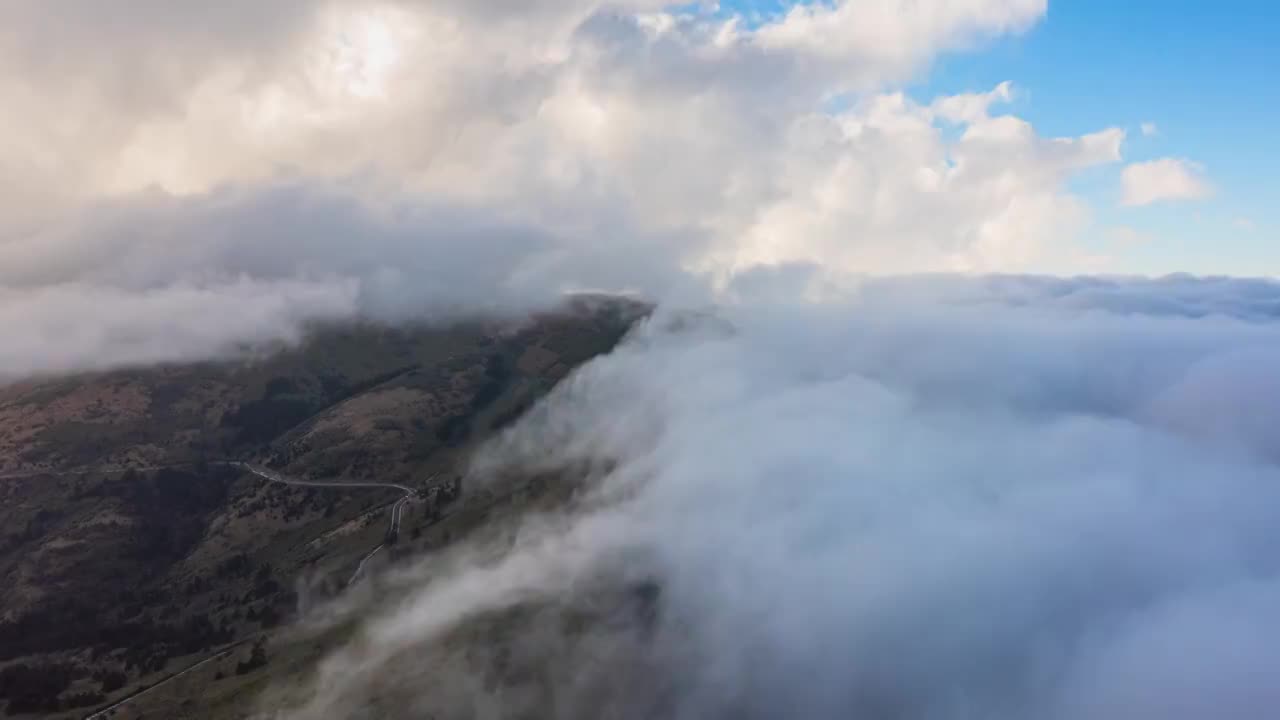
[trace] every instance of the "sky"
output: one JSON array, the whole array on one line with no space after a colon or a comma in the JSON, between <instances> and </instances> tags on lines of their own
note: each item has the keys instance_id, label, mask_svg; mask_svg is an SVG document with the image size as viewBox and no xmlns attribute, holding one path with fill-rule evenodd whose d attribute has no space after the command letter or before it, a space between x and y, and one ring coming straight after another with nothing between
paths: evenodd
<instances>
[{"instance_id":1,"label":"sky","mask_svg":"<svg viewBox=\"0 0 1280 720\"><path fill-rule=\"evenodd\" d=\"M150 0L105 5L84 0L53 0L0 5L0 181L0 318L24 330L0 350L0 377L222 355L271 339L295 340L312 320L517 313L577 290L623 291L684 304L724 302L762 276L798 278L791 290L811 300L867 277L935 273L1077 276L1276 275L1276 220L1268 162L1274 155L1271 8L1244 0L1218 4L1020 0L868 0L817 3L548 0L475 4L456 0L282 0L265 10L245 0L201 8Z\"/></svg>"},{"instance_id":2,"label":"sky","mask_svg":"<svg viewBox=\"0 0 1280 720\"><path fill-rule=\"evenodd\" d=\"M1252 0L1231 0L1221 3L1135 1L1124 3L1081 0L1052 4L1043 22L1023 36L1000 39L982 52L944 57L929 77L919 83L918 92L949 92L1008 79L1025 92L1013 105L1016 111L1049 133L1067 133L1106 123L1120 123L1130 131L1125 158L1136 162L1167 156L1183 157L1202 165L1214 195L1201 201L1135 209L1113 207L1119 179L1112 171L1081 181L1081 188L1099 208L1099 223L1112 227L1128 227L1152 241L1111 248L1119 272L1155 274L1177 270L1191 273L1275 276L1280 265L1275 243L1278 235L1270 159L1280 156L1280 141L1272 130L1280 93L1268 70L1278 63L1273 31L1279 21L1274 4ZM1108 241L1105 231L1093 239L1100 246Z\"/></svg>"},{"instance_id":3,"label":"sky","mask_svg":"<svg viewBox=\"0 0 1280 720\"><path fill-rule=\"evenodd\" d=\"M973 51L941 55L929 70L907 85L910 93L921 97L970 91L1008 81L1018 90L1007 108L1049 134L1065 135L1116 124L1128 130L1124 160L1136 162L1174 156L1199 164L1214 193L1195 202L1167 203L1141 209L1117 207L1121 167L1109 168L1074 181L1074 187L1092 202L1098 224L1081 241L1110 257L1109 269L1117 273L1158 274L1173 272L1274 277L1280 270L1274 184L1269 160L1280 156L1280 141L1272 130L1280 96L1271 70L1279 60L1274 40L1278 16L1274 4L1258 0L1233 0L1208 5L1194 0L1113 2L1102 0L1051 3L1042 20L1025 33L997 38ZM721 11L765 19L786 13L788 2L735 0L720 3Z\"/></svg>"},{"instance_id":4,"label":"sky","mask_svg":"<svg viewBox=\"0 0 1280 720\"><path fill-rule=\"evenodd\" d=\"M573 290L627 291L683 303L721 302L762 274L810 273L794 290L811 299L862 277L922 273L1161 276L1170 273L1270 277L1280 270L1269 159L1276 156L1270 7L1242 0L1217 4L1022 0L865 0L833 3L546 0L474 4L455 0L284 0L265 10L244 0L203 8L146 0L107 5L80 0L4 3L0 19L0 166L0 316L25 330L0 352L0 376L218 355L269 339L293 339L312 320L361 315L383 318L519 312Z\"/></svg>"}]
</instances>

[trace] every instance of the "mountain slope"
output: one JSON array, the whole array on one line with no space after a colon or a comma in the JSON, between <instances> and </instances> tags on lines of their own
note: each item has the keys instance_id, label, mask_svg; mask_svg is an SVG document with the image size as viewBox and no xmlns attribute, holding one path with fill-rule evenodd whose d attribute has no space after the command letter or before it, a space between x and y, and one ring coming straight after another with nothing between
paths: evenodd
<instances>
[{"instance_id":1,"label":"mountain slope","mask_svg":"<svg viewBox=\"0 0 1280 720\"><path fill-rule=\"evenodd\" d=\"M235 642L245 642L236 664L252 665L251 642L268 635L298 609L344 588L360 561L386 540L393 507L404 493L391 488L297 486L274 483L231 462L259 462L290 479L401 484L418 492L403 505L402 526L415 537L447 511L470 446L514 420L574 367L613 346L645 308L629 303L584 298L564 311L511 327L463 324L447 328L393 328L371 325L318 328L305 343L240 362L144 369L25 383L0 389L0 633L0 699L9 714L76 715L76 709L104 705Z\"/></svg>"}]
</instances>

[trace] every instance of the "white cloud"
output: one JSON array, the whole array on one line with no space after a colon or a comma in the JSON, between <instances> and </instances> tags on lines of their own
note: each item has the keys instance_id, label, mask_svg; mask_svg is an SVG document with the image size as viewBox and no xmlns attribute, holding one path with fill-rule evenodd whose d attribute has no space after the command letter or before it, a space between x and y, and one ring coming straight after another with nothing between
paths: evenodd
<instances>
[{"instance_id":1,"label":"white cloud","mask_svg":"<svg viewBox=\"0 0 1280 720\"><path fill-rule=\"evenodd\" d=\"M688 239L676 233L659 236L614 234L606 246L569 230L554 235L532 224L510 220L495 211L385 192L375 200L340 185L320 182L284 182L184 198L157 192L94 208L36 233L0 243L0 316L12 320L15 334L0 354L0 380L26 374L91 369L229 355L244 344L296 338L310 321L365 316L391 321L517 314L553 304L562 292L600 286L615 290L638 287L653 295L697 300L692 280L671 264L672 246ZM208 321L193 322L204 302Z\"/></svg>"},{"instance_id":2,"label":"white cloud","mask_svg":"<svg viewBox=\"0 0 1280 720\"><path fill-rule=\"evenodd\" d=\"M1256 223L1249 218L1239 217L1232 220L1232 225L1235 229L1247 232L1253 232L1256 228Z\"/></svg>"},{"instance_id":3,"label":"white cloud","mask_svg":"<svg viewBox=\"0 0 1280 720\"><path fill-rule=\"evenodd\" d=\"M1269 672L1280 656L1266 637L1280 589L1273 549L1280 515L1280 386L1274 374L1280 330L1273 318L1280 287L1266 281L952 278L870 281L842 299L817 305L753 304L724 308L718 321L659 317L619 352L588 367L557 392L550 404L481 456L498 467L584 467L584 458L609 459L604 477L563 517L531 520L505 534L521 541L472 565L423 560L361 638L331 656L294 717L348 717L390 696L419 715L465 716L494 702L535 715L553 701L559 717L648 717L655 703L670 717L893 717L905 720L1260 717L1280 699ZM609 580L650 580L658 589L651 626L616 611L602 627L560 630L555 611ZM482 613L520 607L495 637L470 631L465 649L436 639ZM488 677L481 659L501 651L502 699L466 678Z\"/></svg>"},{"instance_id":4,"label":"white cloud","mask_svg":"<svg viewBox=\"0 0 1280 720\"><path fill-rule=\"evenodd\" d=\"M1143 136L1151 137L1159 134L1159 130L1156 124L1152 122L1145 122L1141 124L1140 129Z\"/></svg>"},{"instance_id":5,"label":"white cloud","mask_svg":"<svg viewBox=\"0 0 1280 720\"><path fill-rule=\"evenodd\" d=\"M951 122L968 124L989 121L989 108L996 103L1008 103L1013 97L1013 85L1006 80L988 93L969 93L942 97L935 100L931 107L938 117Z\"/></svg>"},{"instance_id":6,"label":"white cloud","mask_svg":"<svg viewBox=\"0 0 1280 720\"><path fill-rule=\"evenodd\" d=\"M731 266L737 268L793 261L817 262L833 270L859 273L953 270L1005 270L1071 266L1073 260L1062 253L1089 217L1084 203L1061 190L1064 180L1079 169L1118 160L1123 133L1115 129L1076 138L1041 138L1027 122L1012 116L986 117L985 104L1008 93L1005 85L988 95L938 99L927 109L899 95L879 96L841 117L808 120L794 150L783 163L777 180L792 191L756 212L752 224L733 234ZM933 122L935 115L954 119L964 115L971 120L958 140L948 141Z\"/></svg>"},{"instance_id":7,"label":"white cloud","mask_svg":"<svg viewBox=\"0 0 1280 720\"><path fill-rule=\"evenodd\" d=\"M846 66L846 82L872 78L858 75L859 67L877 67L894 79L900 79L943 50L961 48L984 36L1024 31L1041 19L1047 10L1047 0L970 0L918 3L907 0L867 0L862 2L796 3L779 22L766 24L755 36L764 47L804 51Z\"/></svg>"},{"instance_id":8,"label":"white cloud","mask_svg":"<svg viewBox=\"0 0 1280 720\"><path fill-rule=\"evenodd\" d=\"M449 178L450 161L475 160L475 150L525 131L524 143L546 144L537 113L541 104L573 91L590 94L606 114L627 100L691 100L701 88L769 96L781 112L812 109L817 98L842 86L877 87L941 52L968 43L976 36L1023 28L1043 13L1043 1L980 0L902 5L901 0L843 4L829 33L854 55L828 62L826 44L801 43L784 51L766 49L771 32L798 19L794 14L718 46L719 29L705 19L672 20L666 33L644 32L650 24L593 0L541 0L533 3L346 0L322 4L285 0L265 12L242 0L197 13L178 13L153 0L134 0L105 11L79 0L55 0L50 3L6 6L0 23L29 30L0 45L8 72L0 74L0 100L25 112L7 114L2 128L11 145L6 169L30 185L49 184L74 195L127 191L156 185L178 192L201 192L220 183L266 178L283 167L329 175L374 167L446 187L482 178ZM865 35L870 21L906 40L876 49L881 34ZM621 8L657 10L663 2L643 0L621 4ZM53 45L67 50L51 59L39 51ZM73 120L95 116L93 126Z\"/></svg>"},{"instance_id":9,"label":"white cloud","mask_svg":"<svg viewBox=\"0 0 1280 720\"><path fill-rule=\"evenodd\" d=\"M313 321L351 318L357 309L356 290L352 283L332 280L262 282L241 277L206 283L177 282L153 291L130 292L113 287L76 282L21 289L0 288L0 321L11 329L0 352L0 383L20 378L140 365L236 357L250 346L299 341L304 326Z\"/></svg>"},{"instance_id":10,"label":"white cloud","mask_svg":"<svg viewBox=\"0 0 1280 720\"><path fill-rule=\"evenodd\" d=\"M1204 177L1203 168L1185 159L1173 158L1164 158L1127 165L1121 175L1122 191L1122 204L1126 206L1143 206L1158 202L1202 199L1212 194L1212 187Z\"/></svg>"},{"instance_id":11,"label":"white cloud","mask_svg":"<svg viewBox=\"0 0 1280 720\"><path fill-rule=\"evenodd\" d=\"M256 282L309 282L322 277L355 289L360 312L448 312L486 298L486 306L512 308L574 286L695 295L762 264L818 261L834 274L949 270L1071 270L1092 262L1073 242L1090 221L1089 207L1065 188L1073 172L1118 160L1124 132L1113 128L1076 137L1045 138L1020 117L990 114L1013 95L1011 86L918 102L888 88L942 53L1028 27L1045 13L1042 0L889 1L811 5L751 26L701 14L673 14L651 0L606 6L589 0L483 3L417 0L282 4L265 13L241 1L191 15L150 0L104 10L75 0L0 9L0 23L31 29L0 41L0 101L14 109L1 118L0 184L9 189L0 219L0 283L33 289L60 282L160 298L165 287L243 277ZM431 215L468 218L454 234ZM51 45L66 48L55 58L38 51ZM837 94L844 110L823 111Z\"/></svg>"},{"instance_id":12,"label":"white cloud","mask_svg":"<svg viewBox=\"0 0 1280 720\"><path fill-rule=\"evenodd\" d=\"M1130 245L1145 244L1153 240L1152 236L1148 233L1129 226L1114 226L1106 229L1105 232L1109 239L1125 244Z\"/></svg>"}]
</instances>

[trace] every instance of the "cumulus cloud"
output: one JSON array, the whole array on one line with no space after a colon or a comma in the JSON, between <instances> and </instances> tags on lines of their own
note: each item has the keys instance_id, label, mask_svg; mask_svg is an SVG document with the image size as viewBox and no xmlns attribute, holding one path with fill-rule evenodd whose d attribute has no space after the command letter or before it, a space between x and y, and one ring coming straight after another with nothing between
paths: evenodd
<instances>
[{"instance_id":1,"label":"cumulus cloud","mask_svg":"<svg viewBox=\"0 0 1280 720\"><path fill-rule=\"evenodd\" d=\"M528 521L496 557L450 570L433 564L348 648L334 653L294 717L347 716L389 696L418 712L457 716L495 707L576 717L780 717L1013 718L1262 717L1280 699L1268 672L1280 658L1265 638L1280 580L1273 547L1280 515L1280 439L1273 372L1280 342L1275 316L1280 287L1273 282L1168 278L1147 281L947 277L866 281L823 303L726 305L710 317L656 317L620 350L577 373L544 407L489 449L477 471L510 463L531 469L608 458L606 474L565 518ZM630 582L621 568L656 585L657 609L650 621L613 615L599 626L562 624L552 613L527 624L511 615L493 636L471 631L465 653L440 640L488 614L571 604L602 578ZM501 647L509 675L486 676L484 637Z\"/></svg>"},{"instance_id":2,"label":"cumulus cloud","mask_svg":"<svg viewBox=\"0 0 1280 720\"><path fill-rule=\"evenodd\" d=\"M686 297L719 291L753 267L820 262L834 275L952 270L1071 271L1091 263L1074 240L1091 223L1089 207L1066 188L1071 175L1089 167L1119 161L1124 132L1113 127L1074 137L1044 138L1027 121L995 110L1013 94L1008 84L954 96L914 99L893 89L942 53L965 50L995 35L1024 31L1045 14L1044 0L967 0L959 3L886 0L801 5L757 21L651 0L604 4L590 0L482 3L441 0L339 0L334 2L228 3L190 13L148 0L112 4L59 0L4 5L0 26L26 30L0 35L0 101L17 111L0 118L0 187L6 188L0 220L0 281L13 289L75 284L108 293L148 293L161 308L164 283L177 290L240 276L261 285L324 281L355 288L355 312L437 312L481 304L506 309L568 288L627 289Z\"/></svg>"},{"instance_id":3,"label":"cumulus cloud","mask_svg":"<svg viewBox=\"0 0 1280 720\"><path fill-rule=\"evenodd\" d=\"M1121 174L1122 192L1121 203L1126 206L1143 206L1163 201L1179 201L1203 199L1212 193L1212 187L1204 177L1203 168L1185 159L1173 158L1164 158L1127 165Z\"/></svg>"},{"instance_id":4,"label":"cumulus cloud","mask_svg":"<svg viewBox=\"0 0 1280 720\"><path fill-rule=\"evenodd\" d=\"M36 173L33 181L73 185L63 192L125 191L157 184L177 192L194 192L225 182L263 177L282 165L327 174L376 164L413 177L444 153L475 162L475 149L502 142L508 131L525 128L536 134L511 141L538 146L551 140L537 131L577 131L538 123L540 105L559 99L587 101L609 117L645 89L677 102L705 89L769 96L793 112L855 75L864 89L884 83L901 73L898 60L876 51L819 71L812 65L828 34L855 48L871 41L863 36L870 21L889 23L895 35L912 39L910 55L925 60L981 34L1023 28L1043 12L1043 3L986 0L961 4L841 3L838 27L786 52L762 48L774 26L797 22L797 14L756 30L725 34L723 24L705 17L664 13L658 0L605 4L590 0L478 3L443 0L353 0L276 3L265 13L253 3L232 2L196 12L180 12L150 0L134 0L105 9L81 0L56 0L52 3L6 5L3 26L28 30L2 38L0 56L7 60L0 96L26 113L5 123L10 170ZM460 178L440 172L442 182L455 185ZM67 49L52 58L46 48ZM76 120L91 113L93 125Z\"/></svg>"},{"instance_id":5,"label":"cumulus cloud","mask_svg":"<svg viewBox=\"0 0 1280 720\"><path fill-rule=\"evenodd\" d=\"M781 162L777 182L792 189L776 201L757 209L751 222L729 242L728 258L719 258L734 268L799 261L818 263L847 272L980 271L1078 266L1071 240L1088 221L1089 211L1082 201L1062 190L1062 182L1077 170L1118 160L1124 133L1116 128L1075 138L1043 138L1028 123L1013 116L988 117L985 106L1008 91L1004 85L989 95L945 98L926 108L899 94L876 96L852 111L835 118L811 118L795 128L792 150ZM963 118L968 119L960 138L948 142L936 121Z\"/></svg>"},{"instance_id":6,"label":"cumulus cloud","mask_svg":"<svg viewBox=\"0 0 1280 720\"><path fill-rule=\"evenodd\" d=\"M961 47L978 37L1025 30L1040 19L1047 11L1047 0L965 0L958 2L920 4L902 0L873 0L869 2L799 3L794 5L781 21L765 25L756 35L766 47L800 49L852 65L855 70L860 66L882 67L899 77L935 55L940 50Z\"/></svg>"}]
</instances>

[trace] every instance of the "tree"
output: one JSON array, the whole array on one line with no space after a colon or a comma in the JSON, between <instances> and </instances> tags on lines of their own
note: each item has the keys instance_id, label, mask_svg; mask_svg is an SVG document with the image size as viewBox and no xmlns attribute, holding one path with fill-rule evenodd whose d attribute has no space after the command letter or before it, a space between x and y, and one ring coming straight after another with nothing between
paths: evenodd
<instances>
[{"instance_id":1,"label":"tree","mask_svg":"<svg viewBox=\"0 0 1280 720\"><path fill-rule=\"evenodd\" d=\"M263 639L259 638L254 644L248 660L237 664L236 673L239 675L243 675L267 664L268 660L265 650Z\"/></svg>"},{"instance_id":2,"label":"tree","mask_svg":"<svg viewBox=\"0 0 1280 720\"><path fill-rule=\"evenodd\" d=\"M123 687L126 683L127 677L124 673L117 671L109 671L102 674L100 680L101 684L100 691L103 693L110 693Z\"/></svg>"}]
</instances>

